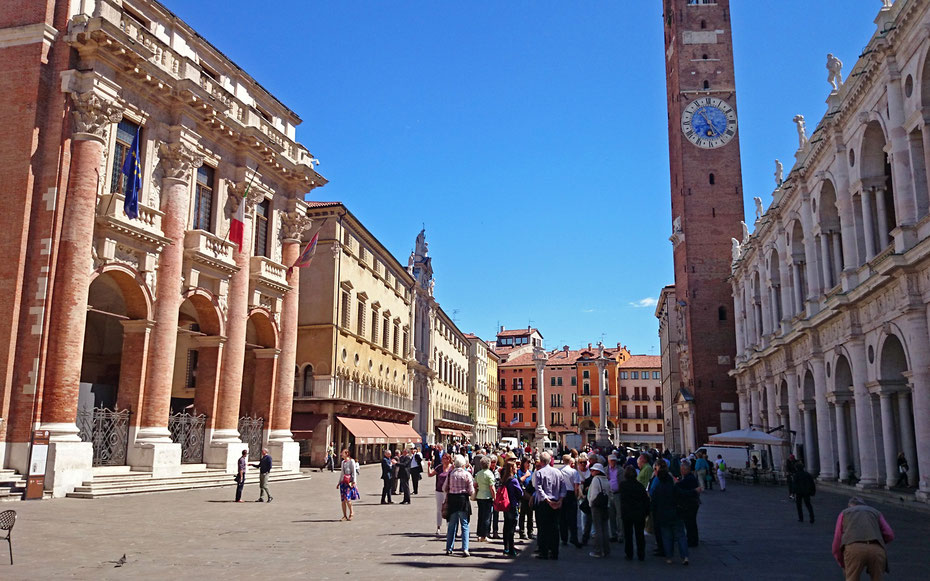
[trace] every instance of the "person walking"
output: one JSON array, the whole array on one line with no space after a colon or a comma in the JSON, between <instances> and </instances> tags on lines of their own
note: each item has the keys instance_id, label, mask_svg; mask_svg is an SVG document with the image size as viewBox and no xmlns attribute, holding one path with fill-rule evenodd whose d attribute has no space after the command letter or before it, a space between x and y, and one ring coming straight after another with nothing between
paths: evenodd
<instances>
[{"instance_id":1,"label":"person walking","mask_svg":"<svg viewBox=\"0 0 930 581\"><path fill-rule=\"evenodd\" d=\"M785 463L786 482L788 487L789 497L792 501L795 497L794 488L794 476L797 471L798 462L794 454L790 454Z\"/></svg>"},{"instance_id":2,"label":"person walking","mask_svg":"<svg viewBox=\"0 0 930 581\"><path fill-rule=\"evenodd\" d=\"M268 488L268 481L270 472L272 468L272 458L267 449L263 447L262 452L262 457L259 463L251 466L259 469L260 485L260 497L255 502L264 502L263 496L267 496L267 502L271 502L273 499Z\"/></svg>"},{"instance_id":3,"label":"person walking","mask_svg":"<svg viewBox=\"0 0 930 581\"><path fill-rule=\"evenodd\" d=\"M667 563L671 563L674 555L675 545L677 543L683 566L688 564L688 550L683 522L678 509L680 502L680 491L675 485L674 479L669 472L665 459L657 461L656 469L656 481L652 494L656 532L661 535L662 543Z\"/></svg>"},{"instance_id":4,"label":"person walking","mask_svg":"<svg viewBox=\"0 0 930 581\"><path fill-rule=\"evenodd\" d=\"M446 540L446 555L452 555L457 529L461 527L462 550L464 558L470 556L469 549L469 520L472 513L470 497L475 494L475 485L471 474L465 469L466 463L465 457L459 454L454 457L454 468L449 474L443 486L443 490L446 494L448 521Z\"/></svg>"},{"instance_id":5,"label":"person walking","mask_svg":"<svg viewBox=\"0 0 930 581\"><path fill-rule=\"evenodd\" d=\"M566 490L560 513L559 532L562 545L572 544L579 548L581 547L578 537L577 515L578 509L578 492L580 492L580 483L577 471L574 467L574 460L570 454L565 454L562 458L563 466L560 471L563 477Z\"/></svg>"},{"instance_id":6,"label":"person walking","mask_svg":"<svg viewBox=\"0 0 930 581\"><path fill-rule=\"evenodd\" d=\"M400 491L403 495L403 501L399 504L410 504L410 476L411 456L408 449L405 448L402 453L397 462L397 477L399 484Z\"/></svg>"},{"instance_id":7,"label":"person walking","mask_svg":"<svg viewBox=\"0 0 930 581\"><path fill-rule=\"evenodd\" d=\"M632 466L625 466L623 474L623 478L620 484L620 508L623 530L625 554L626 560L633 560L633 541L635 536L637 557L642 562L645 557L645 537L644 532L646 518L650 511L650 498L644 487L638 482L636 471Z\"/></svg>"},{"instance_id":8,"label":"person walking","mask_svg":"<svg viewBox=\"0 0 930 581\"><path fill-rule=\"evenodd\" d=\"M897 457L897 462L898 478L895 486L906 488L908 487L908 480L909 466L905 454L901 451Z\"/></svg>"},{"instance_id":9,"label":"person walking","mask_svg":"<svg viewBox=\"0 0 930 581\"><path fill-rule=\"evenodd\" d=\"M581 499L587 499L587 493L593 478L590 468L593 463L589 462L588 456L585 452L581 452L576 461L579 483L576 494ZM590 540L593 526L589 512L585 512L581 507L584 501L579 502L578 514L579 518L579 542L581 546L585 546Z\"/></svg>"},{"instance_id":10,"label":"person walking","mask_svg":"<svg viewBox=\"0 0 930 581\"><path fill-rule=\"evenodd\" d=\"M611 494L610 481L605 475L606 469L602 464L596 463L591 467L592 481L587 494L587 498L591 511L591 518L594 529L595 540L594 551L590 552L591 557L600 558L607 557L610 552L610 540L608 534L609 501Z\"/></svg>"},{"instance_id":11,"label":"person walking","mask_svg":"<svg viewBox=\"0 0 930 581\"><path fill-rule=\"evenodd\" d=\"M478 506L477 537L477 542L485 542L490 532L491 522L491 513L493 509L493 500L496 494L495 481L495 477L492 471L490 470L491 460L489 456L482 456L479 462L479 471L474 475L476 490L476 498Z\"/></svg>"},{"instance_id":12,"label":"person walking","mask_svg":"<svg viewBox=\"0 0 930 581\"><path fill-rule=\"evenodd\" d=\"M501 485L506 493L508 504L507 508L501 510L503 521L503 530L504 556L513 557L517 556L514 539L518 516L518 508L523 495L523 490L516 475L515 462L508 460L503 463L500 473Z\"/></svg>"},{"instance_id":13,"label":"person walking","mask_svg":"<svg viewBox=\"0 0 930 581\"><path fill-rule=\"evenodd\" d=\"M539 549L538 558L545 559L557 560L559 552L559 531L558 527L560 511L565 495L567 491L562 473L551 465L552 457L549 452L545 451L540 454L536 470L533 475L534 497L534 504L536 508L536 522L538 530L538 543Z\"/></svg>"},{"instance_id":14,"label":"person walking","mask_svg":"<svg viewBox=\"0 0 930 581\"><path fill-rule=\"evenodd\" d=\"M245 482L248 463L248 449L242 451L242 454L238 460L237 467L236 483L237 483L235 498L235 502L243 502L241 498Z\"/></svg>"},{"instance_id":15,"label":"person walking","mask_svg":"<svg viewBox=\"0 0 930 581\"><path fill-rule=\"evenodd\" d=\"M447 454L443 454L440 461L436 464L434 469L433 464L428 464L429 467L428 476L436 478L435 488L437 524L436 535L441 534L442 516L442 506L446 496L443 490L445 482L453 468L452 463L452 458Z\"/></svg>"},{"instance_id":16,"label":"person walking","mask_svg":"<svg viewBox=\"0 0 930 581\"><path fill-rule=\"evenodd\" d=\"M521 484L523 490L523 494L520 502L519 517L519 531L521 539L534 539L533 527L534 525L534 515L533 498L534 490L532 478L534 473L532 460L528 455L524 455L521 460L521 466L517 473L517 477Z\"/></svg>"},{"instance_id":17,"label":"person walking","mask_svg":"<svg viewBox=\"0 0 930 581\"><path fill-rule=\"evenodd\" d=\"M680 461L680 471L681 477L676 484L680 493L679 512L685 525L688 547L697 547L699 543L699 537L697 521L697 516L700 505L700 493L702 489L700 483L695 475L691 470L691 462L685 459Z\"/></svg>"},{"instance_id":18,"label":"person walking","mask_svg":"<svg viewBox=\"0 0 930 581\"><path fill-rule=\"evenodd\" d=\"M798 463L796 469L793 486L798 517L798 522L804 522L802 507L802 502L806 505L809 516L809 520L812 525L815 521L811 499L816 493L816 485L813 477L806 469L802 463Z\"/></svg>"},{"instance_id":19,"label":"person walking","mask_svg":"<svg viewBox=\"0 0 930 581\"><path fill-rule=\"evenodd\" d=\"M727 467L725 462L720 454L718 454L717 459L714 465L715 470L721 492L725 492L726 488L726 475Z\"/></svg>"},{"instance_id":20,"label":"person walking","mask_svg":"<svg viewBox=\"0 0 930 581\"><path fill-rule=\"evenodd\" d=\"M619 486L622 479L623 468L621 464L621 457L615 450L608 458L607 475L610 485L610 491L608 511L608 526L610 542L622 542L623 527L620 511Z\"/></svg>"},{"instance_id":21,"label":"person walking","mask_svg":"<svg viewBox=\"0 0 930 581\"><path fill-rule=\"evenodd\" d=\"M868 505L860 497L854 497L849 500L847 508L838 515L832 546L832 553L838 564L844 571L846 581L858 581L863 571L867 572L872 581L881 581L884 572L888 570L886 545L894 540L894 533L880 511Z\"/></svg>"},{"instance_id":22,"label":"person walking","mask_svg":"<svg viewBox=\"0 0 930 581\"><path fill-rule=\"evenodd\" d=\"M330 472L334 472L335 458L335 449L334 442L331 442L326 451L326 466Z\"/></svg>"},{"instance_id":23,"label":"person walking","mask_svg":"<svg viewBox=\"0 0 930 581\"><path fill-rule=\"evenodd\" d=\"M410 471L412 483L412 494L417 496L419 482L422 478L424 459L418 448L414 446L412 453L410 463Z\"/></svg>"},{"instance_id":24,"label":"person walking","mask_svg":"<svg viewBox=\"0 0 930 581\"><path fill-rule=\"evenodd\" d=\"M711 471L710 463L707 461L706 456L703 452L697 452L696 459L694 465L694 471L698 480L702 487L711 490L713 479L710 473Z\"/></svg>"},{"instance_id":25,"label":"person walking","mask_svg":"<svg viewBox=\"0 0 930 581\"><path fill-rule=\"evenodd\" d=\"M343 515L342 521L351 521L353 516L352 501L358 500L360 496L357 486L357 480L359 468L357 462L353 459L349 450L345 448L342 452L341 477L337 487L340 491L341 504Z\"/></svg>"},{"instance_id":26,"label":"person walking","mask_svg":"<svg viewBox=\"0 0 930 581\"><path fill-rule=\"evenodd\" d=\"M381 477L383 484L381 499L381 504L394 504L391 499L392 493L392 474L393 464L390 450L385 448L383 457L381 460Z\"/></svg>"}]
</instances>

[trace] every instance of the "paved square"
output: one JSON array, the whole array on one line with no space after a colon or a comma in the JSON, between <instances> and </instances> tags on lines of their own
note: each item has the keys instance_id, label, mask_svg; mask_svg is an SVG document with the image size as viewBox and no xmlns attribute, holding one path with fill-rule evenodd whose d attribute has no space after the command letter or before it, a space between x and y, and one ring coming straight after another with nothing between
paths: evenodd
<instances>
[{"instance_id":1,"label":"paved square","mask_svg":"<svg viewBox=\"0 0 930 581\"><path fill-rule=\"evenodd\" d=\"M815 498L816 524L799 523L784 488L731 485L725 493L707 492L699 516L702 544L692 551L689 569L648 555L644 563L624 561L621 547L615 544L610 559L588 559L588 549L563 548L559 562L534 560L530 541L518 542L518 559L503 559L500 541L472 545L472 558L444 556L444 540L435 536L435 506L432 481L426 481L410 506L380 506L379 467L363 467L359 485L362 493L353 522L341 522L336 474L314 472L312 480L273 485L274 503L232 503L233 488L157 494L94 500L65 499L3 504L20 514L13 535L15 565L9 566L0 543L0 579L244 579L260 577L270 579L564 579L573 574L587 579L607 574L645 580L678 576L750 580L841 579L841 572L829 554L835 517L847 499L822 491ZM898 539L889 546L892 579L922 580L930 566L930 512L877 504L895 530ZM257 499L257 486L248 486L244 498ZM116 563L125 553L127 562L117 568Z\"/></svg>"}]
</instances>

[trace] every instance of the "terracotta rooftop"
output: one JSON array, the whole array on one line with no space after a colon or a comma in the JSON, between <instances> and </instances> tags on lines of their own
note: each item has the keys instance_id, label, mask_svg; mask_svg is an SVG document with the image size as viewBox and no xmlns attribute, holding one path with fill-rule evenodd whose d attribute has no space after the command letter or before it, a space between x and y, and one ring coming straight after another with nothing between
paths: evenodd
<instances>
[{"instance_id":1,"label":"terracotta rooftop","mask_svg":"<svg viewBox=\"0 0 930 581\"><path fill-rule=\"evenodd\" d=\"M342 203L338 201L307 201L306 204L311 208L316 208L334 206L341 205Z\"/></svg>"},{"instance_id":2,"label":"terracotta rooftop","mask_svg":"<svg viewBox=\"0 0 930 581\"><path fill-rule=\"evenodd\" d=\"M629 368L633 367L640 368L661 368L661 356L653 355L632 355L630 359L620 364L620 367Z\"/></svg>"},{"instance_id":3,"label":"terracotta rooftop","mask_svg":"<svg viewBox=\"0 0 930 581\"><path fill-rule=\"evenodd\" d=\"M528 328L526 329L520 329L508 330L502 331L497 334L498 337L507 337L524 336L529 335L535 332L542 336L538 329L532 328Z\"/></svg>"}]
</instances>

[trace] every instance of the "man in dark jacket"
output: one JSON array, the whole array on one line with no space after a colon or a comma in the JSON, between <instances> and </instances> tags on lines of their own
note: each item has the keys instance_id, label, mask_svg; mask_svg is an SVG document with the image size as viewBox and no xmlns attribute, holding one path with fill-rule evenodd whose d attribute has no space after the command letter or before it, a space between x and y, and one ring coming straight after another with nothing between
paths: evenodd
<instances>
[{"instance_id":1,"label":"man in dark jacket","mask_svg":"<svg viewBox=\"0 0 930 581\"><path fill-rule=\"evenodd\" d=\"M412 458L407 449L405 448L402 453L397 462L397 476L399 483L400 491L403 495L403 501L399 504L410 504L410 487L409 483L411 460Z\"/></svg>"},{"instance_id":2,"label":"man in dark jacket","mask_svg":"<svg viewBox=\"0 0 930 581\"><path fill-rule=\"evenodd\" d=\"M381 504L392 504L391 496L392 490L392 470L393 466L390 449L385 448L383 457L381 463L383 486L381 500Z\"/></svg>"},{"instance_id":3,"label":"man in dark jacket","mask_svg":"<svg viewBox=\"0 0 930 581\"><path fill-rule=\"evenodd\" d=\"M798 522L803 522L802 502L805 503L808 511L810 523L813 524L815 520L811 501L811 497L815 495L816 491L816 487L814 479L806 470L803 463L798 462L793 480L793 486L798 517Z\"/></svg>"},{"instance_id":4,"label":"man in dark jacket","mask_svg":"<svg viewBox=\"0 0 930 581\"><path fill-rule=\"evenodd\" d=\"M271 502L273 499L268 489L268 482L269 474L272 468L272 458L265 447L262 450L262 457L258 465L253 465L254 468L258 468L260 473L260 498L255 502L264 502L263 496L267 496L267 502Z\"/></svg>"},{"instance_id":5,"label":"man in dark jacket","mask_svg":"<svg viewBox=\"0 0 930 581\"><path fill-rule=\"evenodd\" d=\"M688 547L697 547L699 540L698 528L696 519L700 503L699 493L702 489L696 475L692 472L690 460L681 460L680 465L681 478L675 485L680 489L679 506L679 511L685 526Z\"/></svg>"},{"instance_id":6,"label":"man in dark jacket","mask_svg":"<svg viewBox=\"0 0 930 581\"><path fill-rule=\"evenodd\" d=\"M625 555L627 560L633 560L633 544L635 535L637 557L642 562L645 557L645 542L644 531L645 521L650 509L650 498L644 487L636 479L636 470L631 466L625 466L623 474L623 478L619 486L620 505L619 509L621 514L625 547Z\"/></svg>"}]
</instances>

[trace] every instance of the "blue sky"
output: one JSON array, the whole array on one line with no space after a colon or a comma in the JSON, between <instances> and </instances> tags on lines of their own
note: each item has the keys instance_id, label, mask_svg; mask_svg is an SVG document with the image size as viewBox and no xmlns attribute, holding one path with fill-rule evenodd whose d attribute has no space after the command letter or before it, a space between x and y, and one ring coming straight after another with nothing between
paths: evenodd
<instances>
[{"instance_id":1,"label":"blue sky","mask_svg":"<svg viewBox=\"0 0 930 581\"><path fill-rule=\"evenodd\" d=\"M164 0L167 6L250 74L303 119L297 137L322 161L318 169L331 182L309 198L343 201L404 264L424 223L437 281L436 296L461 329L491 339L498 325L539 327L549 348L593 342L624 343L635 353L659 353L653 301L663 286L673 282L667 132L661 1L619 1L328 2L282 1L259 3L236 0ZM826 53L837 54L848 73L873 32L879 0L732 1L739 125L746 213L752 215L752 197L759 194L769 205L776 156L790 169L798 139L791 117L802 112L811 132L827 108Z\"/></svg>"}]
</instances>

